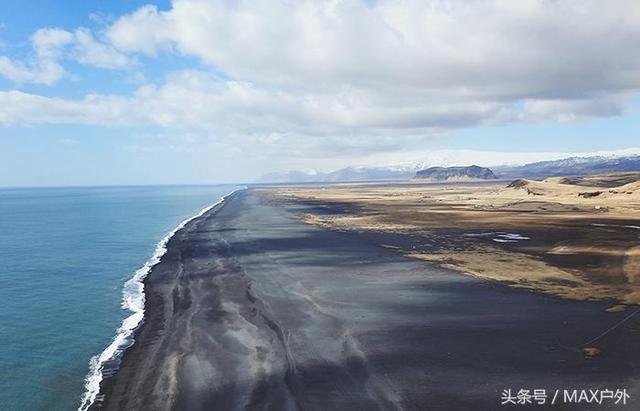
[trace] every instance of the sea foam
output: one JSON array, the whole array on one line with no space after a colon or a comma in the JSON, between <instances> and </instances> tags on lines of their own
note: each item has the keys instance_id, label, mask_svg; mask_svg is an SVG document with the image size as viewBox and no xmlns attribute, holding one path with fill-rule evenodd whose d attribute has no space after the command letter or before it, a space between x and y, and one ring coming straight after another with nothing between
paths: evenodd
<instances>
[{"instance_id":1,"label":"sea foam","mask_svg":"<svg viewBox=\"0 0 640 411\"><path fill-rule=\"evenodd\" d=\"M113 374L116 370L105 370L105 366L109 363L120 359L122 355L134 342L134 333L143 324L145 298L143 281L152 268L160 262L162 256L166 253L168 241L191 221L202 216L215 207L221 204L232 194L243 189L239 189L231 192L223 197L217 202L203 209L197 214L183 221L164 237L156 246L155 252L150 259L145 262L124 285L123 289L122 308L131 313L128 317L124 319L110 345L98 355L91 358L89 362L89 371L85 381L85 389L78 411L87 411L96 400L100 390L100 385L105 376L105 371L109 371L109 375Z\"/></svg>"}]
</instances>

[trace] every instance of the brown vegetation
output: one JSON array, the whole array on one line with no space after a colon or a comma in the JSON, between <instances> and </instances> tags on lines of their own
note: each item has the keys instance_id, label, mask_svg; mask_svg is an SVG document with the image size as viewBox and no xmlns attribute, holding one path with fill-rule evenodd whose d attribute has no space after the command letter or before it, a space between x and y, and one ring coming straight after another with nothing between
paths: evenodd
<instances>
[{"instance_id":1,"label":"brown vegetation","mask_svg":"<svg viewBox=\"0 0 640 411\"><path fill-rule=\"evenodd\" d=\"M337 230L410 234L413 242L410 247L405 243L384 245L414 258L429 261L482 278L504 282L512 286L546 292L572 299L602 299L613 298L628 304L640 304L640 172L575 178L551 178L541 181L520 179L508 184L500 183L446 184L342 185L318 187L288 187L268 190L271 196L280 200L312 202L321 205L338 207L342 211L301 215L306 222ZM585 187L599 188L588 192Z\"/></svg>"}]
</instances>

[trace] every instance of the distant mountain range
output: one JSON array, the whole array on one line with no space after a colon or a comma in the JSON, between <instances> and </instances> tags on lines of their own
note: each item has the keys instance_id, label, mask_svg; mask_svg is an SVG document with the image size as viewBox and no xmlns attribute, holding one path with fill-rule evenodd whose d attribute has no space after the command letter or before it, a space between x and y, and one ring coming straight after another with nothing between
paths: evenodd
<instances>
[{"instance_id":1,"label":"distant mountain range","mask_svg":"<svg viewBox=\"0 0 640 411\"><path fill-rule=\"evenodd\" d=\"M404 180L414 178L425 178L439 181L461 179L487 179L491 178L508 179L520 178L539 179L555 176L574 176L633 171L640 171L640 155L614 157L608 156L574 157L558 160L537 162L518 166L497 166L490 169L478 166L460 167L425 167L419 164L403 167L348 167L336 171L324 173L320 172L307 173L299 171L266 174L258 181L265 183L292 183L325 182L371 181L392 180Z\"/></svg>"},{"instance_id":2,"label":"distant mountain range","mask_svg":"<svg viewBox=\"0 0 640 411\"><path fill-rule=\"evenodd\" d=\"M497 179L491 169L474 165L466 167L432 167L422 170L417 171L415 178L437 181L449 181L480 180Z\"/></svg>"},{"instance_id":3,"label":"distant mountain range","mask_svg":"<svg viewBox=\"0 0 640 411\"><path fill-rule=\"evenodd\" d=\"M272 173L264 175L258 182L271 183L293 183L316 182L366 181L385 180L400 180L412 178L416 172L415 168L370 167L348 167L336 171L324 173L320 172L316 173L308 173L297 171L293 171L281 173Z\"/></svg>"},{"instance_id":4,"label":"distant mountain range","mask_svg":"<svg viewBox=\"0 0 640 411\"><path fill-rule=\"evenodd\" d=\"M521 177L533 179L543 179L547 177L560 176L575 176L595 174L601 174L619 172L640 171L640 154L635 156L613 157L596 156L592 157L572 157L564 159L552 161L545 161L527 164L520 166L501 166L492 168L498 178L517 178Z\"/></svg>"}]
</instances>

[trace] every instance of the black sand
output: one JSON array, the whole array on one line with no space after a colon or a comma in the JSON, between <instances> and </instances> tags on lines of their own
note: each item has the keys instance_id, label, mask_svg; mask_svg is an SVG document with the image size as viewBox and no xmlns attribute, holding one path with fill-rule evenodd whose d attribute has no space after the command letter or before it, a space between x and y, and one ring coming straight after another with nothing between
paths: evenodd
<instances>
[{"instance_id":1,"label":"black sand","mask_svg":"<svg viewBox=\"0 0 640 411\"><path fill-rule=\"evenodd\" d=\"M640 392L635 381L640 372L640 313L589 345L602 349L602 354L586 361L580 348L632 312L611 314L602 311L612 304L570 301L514 289L434 267L378 246L381 238L327 231L298 221L297 215L313 205L267 203L253 190L233 195L223 206L191 222L168 243L168 251L146 280L147 305L145 323L136 336L136 344L126 353L120 370L103 384L103 409L116 410L373 410L377 409L438 410L499 410L502 389L567 389L626 388L631 396L626 409L640 409ZM623 406L580 404L573 409L619 409Z\"/></svg>"}]
</instances>

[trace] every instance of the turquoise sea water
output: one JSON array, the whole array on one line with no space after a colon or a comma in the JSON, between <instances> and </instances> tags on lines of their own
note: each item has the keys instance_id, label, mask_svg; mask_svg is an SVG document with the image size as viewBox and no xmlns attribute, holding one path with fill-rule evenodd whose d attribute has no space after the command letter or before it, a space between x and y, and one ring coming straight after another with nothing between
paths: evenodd
<instances>
[{"instance_id":1,"label":"turquoise sea water","mask_svg":"<svg viewBox=\"0 0 640 411\"><path fill-rule=\"evenodd\" d=\"M78 408L84 389L84 380L89 370L89 360L108 346L127 314L121 307L123 285L154 253L157 243L182 221L196 214L236 188L229 186L200 186L196 187L135 187L0 189L0 410L73 410Z\"/></svg>"}]
</instances>

